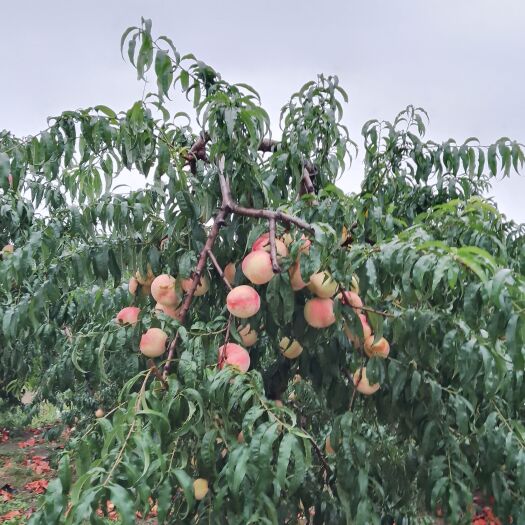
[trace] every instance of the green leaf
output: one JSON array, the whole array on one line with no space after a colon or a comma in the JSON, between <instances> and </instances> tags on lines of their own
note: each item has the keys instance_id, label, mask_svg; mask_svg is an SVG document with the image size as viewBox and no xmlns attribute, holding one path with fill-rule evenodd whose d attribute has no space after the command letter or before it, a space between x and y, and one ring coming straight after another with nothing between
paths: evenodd
<instances>
[{"instance_id":1,"label":"green leaf","mask_svg":"<svg viewBox=\"0 0 525 525\"><path fill-rule=\"evenodd\" d=\"M135 511L132 497L126 489L120 485L110 484L109 489L111 496L111 500L115 505L116 509L118 510L120 519L123 525L133 525L135 522Z\"/></svg>"}]
</instances>

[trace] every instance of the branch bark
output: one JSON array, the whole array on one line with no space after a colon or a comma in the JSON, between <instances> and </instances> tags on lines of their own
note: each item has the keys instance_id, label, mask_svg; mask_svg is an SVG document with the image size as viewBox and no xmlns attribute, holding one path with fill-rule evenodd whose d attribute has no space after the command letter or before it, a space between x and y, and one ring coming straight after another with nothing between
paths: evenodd
<instances>
[{"instance_id":1,"label":"branch bark","mask_svg":"<svg viewBox=\"0 0 525 525\"><path fill-rule=\"evenodd\" d=\"M217 260L212 250L211 249L208 251L208 255L217 272L225 284L228 289L231 291L232 287L228 280L227 280L223 270Z\"/></svg>"},{"instance_id":2,"label":"branch bark","mask_svg":"<svg viewBox=\"0 0 525 525\"><path fill-rule=\"evenodd\" d=\"M281 269L277 259L276 240L276 223L275 219L269 219L269 233L270 253L272 265L272 269L274 273L280 273Z\"/></svg>"}]
</instances>

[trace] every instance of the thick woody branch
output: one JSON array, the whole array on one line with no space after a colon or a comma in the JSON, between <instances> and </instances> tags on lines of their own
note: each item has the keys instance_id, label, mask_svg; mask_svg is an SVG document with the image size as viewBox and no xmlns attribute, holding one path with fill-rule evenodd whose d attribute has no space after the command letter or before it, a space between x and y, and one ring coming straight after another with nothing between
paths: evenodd
<instances>
[{"instance_id":1,"label":"thick woody branch","mask_svg":"<svg viewBox=\"0 0 525 525\"><path fill-rule=\"evenodd\" d=\"M277 259L276 240L276 222L273 218L269 220L269 233L270 253L273 273L278 273L282 272Z\"/></svg>"},{"instance_id":2,"label":"thick woody branch","mask_svg":"<svg viewBox=\"0 0 525 525\"><path fill-rule=\"evenodd\" d=\"M225 284L228 289L231 291L232 287L228 280L227 280L223 270L217 260L212 250L208 250L208 257L209 257L217 272Z\"/></svg>"},{"instance_id":3,"label":"thick woody branch","mask_svg":"<svg viewBox=\"0 0 525 525\"><path fill-rule=\"evenodd\" d=\"M191 305L194 295L199 283L206 264L207 257L218 235L220 229L224 223L226 213L225 209L221 209L216 216L205 245L201 252L196 268L194 272L190 288L183 302L180 312L179 317L181 324L183 324L187 313ZM178 331L177 334L168 347L168 355L166 363L164 367L163 377L166 378L169 372L174 355L178 336Z\"/></svg>"},{"instance_id":4,"label":"thick woody branch","mask_svg":"<svg viewBox=\"0 0 525 525\"><path fill-rule=\"evenodd\" d=\"M231 210L234 214L251 217L270 220L271 219L289 224L293 224L302 229L314 235L314 229L308 222L296 217L282 212L263 209L256 209L243 207L235 204L231 208Z\"/></svg>"}]
</instances>

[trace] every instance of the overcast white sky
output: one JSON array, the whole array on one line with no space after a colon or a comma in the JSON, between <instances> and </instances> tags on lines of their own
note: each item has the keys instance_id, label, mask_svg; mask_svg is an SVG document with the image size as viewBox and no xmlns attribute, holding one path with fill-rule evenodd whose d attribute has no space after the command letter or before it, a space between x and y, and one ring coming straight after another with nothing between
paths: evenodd
<instances>
[{"instance_id":1,"label":"overcast white sky","mask_svg":"<svg viewBox=\"0 0 525 525\"><path fill-rule=\"evenodd\" d=\"M60 0L0 0L0 126L22 136L44 129L46 117L63 111L103 103L117 110L128 109L143 91L131 66L120 59L119 38L127 26L140 24L140 16L153 19L153 33L170 35L181 52L192 52L217 69L226 80L250 83L261 93L264 105L276 125L280 109L293 91L318 73L337 74L351 97L344 120L359 145L361 125L370 118L391 119L408 104L422 106L429 112L431 121L427 137L437 140L478 136L484 145L505 135L525 143L525 0L326 0L322 2L303 0L267 0L260 2L235 0L190 2L151 0L93 0L86 2ZM525 207L521 204L525 191L525 176L512 175L511 180L498 181L490 195L495 196L501 210L516 221L525 222ZM346 190L357 190L361 179L361 156L339 183Z\"/></svg>"}]
</instances>

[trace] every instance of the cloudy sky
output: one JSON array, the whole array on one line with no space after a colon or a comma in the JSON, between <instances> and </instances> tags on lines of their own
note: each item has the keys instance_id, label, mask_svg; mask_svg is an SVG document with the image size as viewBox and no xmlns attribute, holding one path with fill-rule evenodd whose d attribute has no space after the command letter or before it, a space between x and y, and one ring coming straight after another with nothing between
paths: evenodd
<instances>
[{"instance_id":1,"label":"cloudy sky","mask_svg":"<svg viewBox=\"0 0 525 525\"><path fill-rule=\"evenodd\" d=\"M361 125L370 118L391 119L408 104L423 106L430 114L431 122L427 137L436 140L477 136L484 145L505 135L525 143L525 2L521 0L311 0L267 0L260 2L235 0L187 2L160 0L93 0L89 2L58 0L0 0L0 126L23 136L44 129L46 117L62 111L103 103L116 110L127 109L143 92L130 65L120 59L119 38L126 27L139 24L141 16L153 19L153 33L170 35L181 52L192 52L216 68L226 80L250 83L262 94L263 104L276 124L280 108L291 93L318 73L337 74L351 97L344 120L358 144ZM491 193L505 213L516 221L525 222L525 207L521 203L525 190L525 176L497 181ZM346 190L355 190L360 186L361 157L339 183Z\"/></svg>"}]
</instances>

